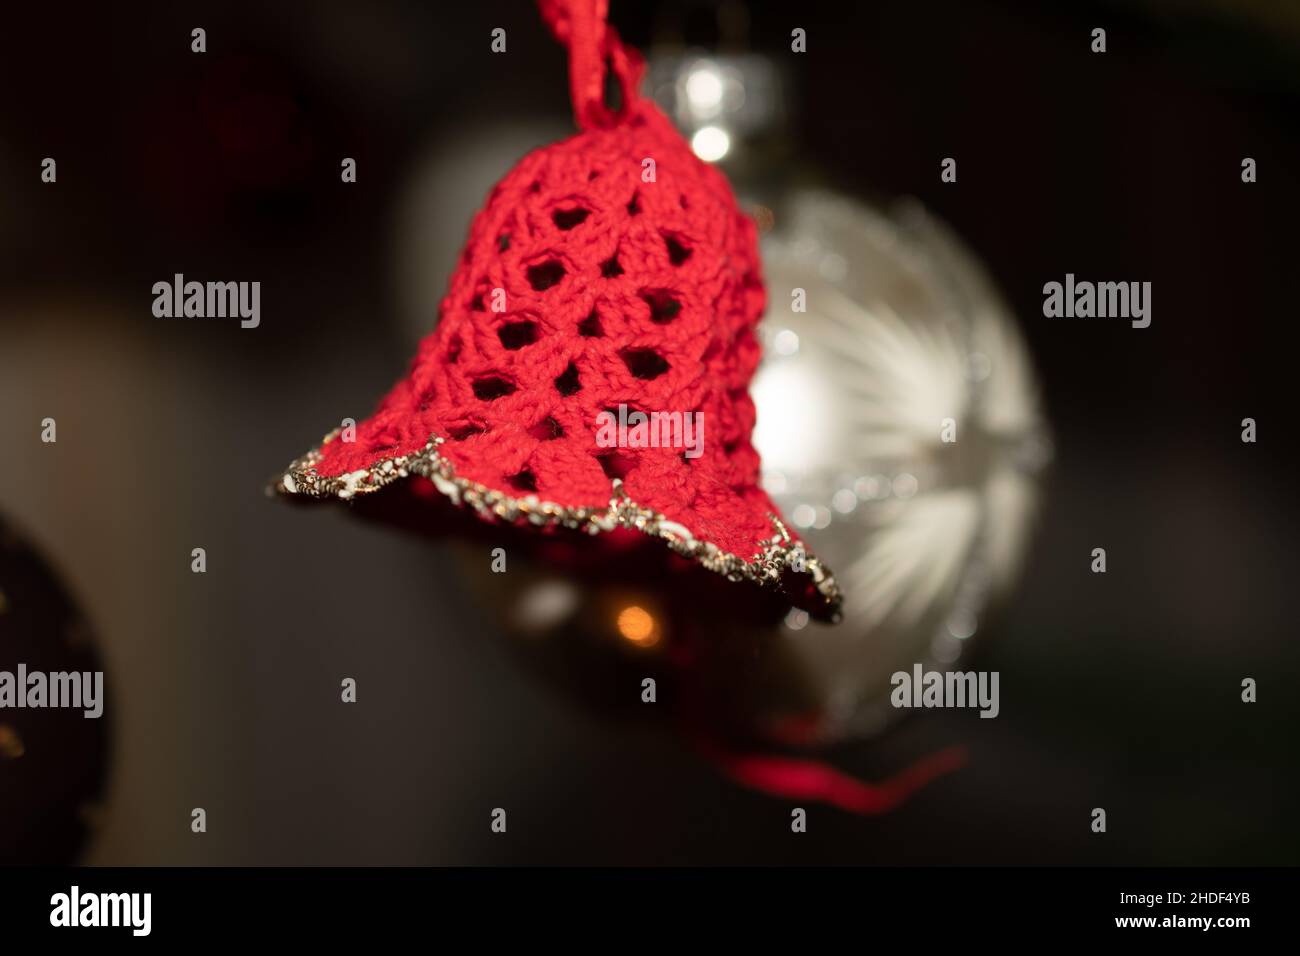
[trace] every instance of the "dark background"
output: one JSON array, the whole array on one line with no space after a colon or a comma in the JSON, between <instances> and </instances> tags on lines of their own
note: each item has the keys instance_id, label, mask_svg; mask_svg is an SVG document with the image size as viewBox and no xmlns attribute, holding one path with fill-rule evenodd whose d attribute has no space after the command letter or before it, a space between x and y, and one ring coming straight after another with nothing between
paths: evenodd
<instances>
[{"instance_id":1,"label":"dark background","mask_svg":"<svg viewBox=\"0 0 1300 956\"><path fill-rule=\"evenodd\" d=\"M1298 862L1295 588L1293 457L1296 213L1300 208L1300 12L1296 4L952 2L754 5L749 42L787 61L791 27L808 29L809 53L795 62L794 149L841 189L875 197L918 196L982 256L1018 314L1040 372L1058 451L1027 575L979 664L1002 673L1001 718L947 712L912 718L883 739L835 748L834 762L869 780L952 742L968 746L972 763L887 816L863 819L815 807L807 835L791 835L787 804L732 785L665 730L605 720L526 672L455 573L456 552L327 510L304 512L265 499L264 481L346 414L360 418L406 365L421 323L409 304L411 274L427 293L427 329L450 262L409 265L412 215L453 217L423 228L463 230L471 208L432 211L412 192L431 156L454 156L485 127L562 130L570 123L564 57L529 3L23 5L7 12L0 47L0 509L43 549L96 628L112 690L108 788L85 859L95 863L881 862L1232 864ZM1041 284L1066 274L1153 282L1153 325L1043 319ZM174 274L262 281L262 325L154 319L150 286ZM710 44L708 6L614 3L613 22L643 49L670 22L685 22L689 40ZM358 678L359 704L338 705L339 677ZM493 58L487 40L492 27L506 27L510 53ZM939 183L940 157L958 157L959 183ZM508 836L489 834L488 812L510 811ZM358 159L359 183L339 183L340 157ZM1091 27L1107 27L1109 53L1089 53ZM209 833L190 834L190 807L207 808ZM1089 574L1089 551L1107 548L1109 573ZM207 548L208 574L190 574L190 548ZM58 419L58 444L39 443L40 419ZM42 157L58 159L58 185L39 182ZM1089 810L1107 808L1109 833L1089 832ZM1239 702L1244 676L1259 680L1259 704ZM1259 183L1240 182L1241 157L1259 161ZM208 53L189 52L192 27L207 29ZM1238 440L1245 416L1259 421L1258 444Z\"/></svg>"}]
</instances>

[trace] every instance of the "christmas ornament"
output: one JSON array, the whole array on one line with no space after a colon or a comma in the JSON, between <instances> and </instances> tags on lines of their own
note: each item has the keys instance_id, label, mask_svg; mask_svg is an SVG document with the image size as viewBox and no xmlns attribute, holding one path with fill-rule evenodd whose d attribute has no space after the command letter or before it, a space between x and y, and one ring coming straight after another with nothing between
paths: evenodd
<instances>
[{"instance_id":1,"label":"christmas ornament","mask_svg":"<svg viewBox=\"0 0 1300 956\"><path fill-rule=\"evenodd\" d=\"M755 410L746 388L760 357L755 328L765 303L754 223L738 210L724 176L697 158L663 114L637 91L643 64L605 22L605 3L592 0L541 3L546 22L569 51L571 93L580 134L528 155L498 184L471 226L469 240L441 307L438 327L422 344L408 375L389 392L372 416L351 430L337 430L283 473L275 488L285 495L353 499L411 479L490 520L539 527L563 527L595 534L625 528L661 539L675 551L726 577L782 589L792 602L823 618L835 615L840 599L832 576L789 529L759 484L760 462L750 442ZM599 428L605 415L631 416L642 429L611 445ZM607 60L621 92L621 107L612 110L603 100ZM683 447L681 422L703 422L703 445Z\"/></svg>"},{"instance_id":2,"label":"christmas ornament","mask_svg":"<svg viewBox=\"0 0 1300 956\"><path fill-rule=\"evenodd\" d=\"M90 628L56 576L28 544L0 518L0 686L0 845L0 864L68 864L77 860L99 815L108 764L109 717L103 685L103 668ZM97 674L99 689L94 707L79 693L94 686ZM88 719L87 709L100 715Z\"/></svg>"},{"instance_id":3,"label":"christmas ornament","mask_svg":"<svg viewBox=\"0 0 1300 956\"><path fill-rule=\"evenodd\" d=\"M790 661L816 700L816 737L832 740L872 732L898 712L888 702L892 675L918 665L951 668L977 631L991 600L1007 591L1021 563L1038 497L1037 478L1051 451L1031 362L1013 320L975 259L917 203L903 203L892 217L827 191L796 191L779 203L763 249L772 289L801 289L806 297L805 310L775 300L762 325L767 354L753 386L759 417L754 441L764 460L764 485L819 551L838 566L847 609L843 628L802 632L808 617L797 610L786 619ZM795 419L786 412L792 391L816 414Z\"/></svg>"}]
</instances>

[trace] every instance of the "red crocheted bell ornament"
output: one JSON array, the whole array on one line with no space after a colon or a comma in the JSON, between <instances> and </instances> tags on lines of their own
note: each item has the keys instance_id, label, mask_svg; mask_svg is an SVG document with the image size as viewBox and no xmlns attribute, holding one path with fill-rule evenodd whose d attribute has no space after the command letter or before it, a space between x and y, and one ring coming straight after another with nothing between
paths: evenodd
<instances>
[{"instance_id":1,"label":"red crocheted bell ornament","mask_svg":"<svg viewBox=\"0 0 1300 956\"><path fill-rule=\"evenodd\" d=\"M569 48L572 93L581 133L528 155L500 181L475 219L434 330L421 344L410 370L352 435L337 430L286 470L275 486L283 494L346 498L378 492L394 481L425 478L445 497L492 520L602 532L625 526L665 540L674 550L732 578L783 588L792 602L830 618L840 599L832 577L792 534L759 484L760 459L750 440L756 411L747 389L761 354L754 331L766 304L754 223L739 210L724 175L696 157L665 116L637 91L642 63L605 22L604 1L552 0L541 5L551 30ZM622 108L615 112L604 105L604 63L609 62L622 89Z\"/></svg>"}]
</instances>

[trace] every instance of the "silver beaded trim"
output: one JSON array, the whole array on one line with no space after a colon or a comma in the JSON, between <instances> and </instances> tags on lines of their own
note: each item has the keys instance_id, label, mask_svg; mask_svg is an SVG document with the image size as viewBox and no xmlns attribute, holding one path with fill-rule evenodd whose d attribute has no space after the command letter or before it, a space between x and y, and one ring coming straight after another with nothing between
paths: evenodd
<instances>
[{"instance_id":1,"label":"silver beaded trim","mask_svg":"<svg viewBox=\"0 0 1300 956\"><path fill-rule=\"evenodd\" d=\"M345 499L378 491L393 482L414 475L428 478L439 492L459 506L469 506L484 517L514 523L526 523L537 526L558 525L595 535L623 526L665 541L672 550L733 581L747 581L764 586L779 586L785 568L801 566L810 576L832 617L838 617L841 594L830 571L798 541L794 541L776 514L768 514L776 533L747 561L693 535L686 527L653 510L642 507L629 498L620 479L613 479L609 505L570 507L539 499L535 494L517 498L456 475L453 465L437 451L446 439L435 436L418 452L378 461L367 468L335 476L320 476L315 467L322 458L318 447L292 463L273 486L274 493ZM341 433L337 428L322 440L322 448Z\"/></svg>"}]
</instances>

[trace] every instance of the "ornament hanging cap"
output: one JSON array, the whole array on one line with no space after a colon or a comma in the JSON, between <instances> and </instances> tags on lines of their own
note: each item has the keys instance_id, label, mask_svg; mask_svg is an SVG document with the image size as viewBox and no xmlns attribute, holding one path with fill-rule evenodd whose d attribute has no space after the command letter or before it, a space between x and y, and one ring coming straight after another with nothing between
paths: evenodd
<instances>
[{"instance_id":1,"label":"ornament hanging cap","mask_svg":"<svg viewBox=\"0 0 1300 956\"><path fill-rule=\"evenodd\" d=\"M577 135L528 154L496 185L474 221L432 333L421 344L409 372L352 433L337 430L288 468L274 486L285 495L348 499L408 478L489 520L602 532L627 527L664 540L672 549L727 577L782 589L792 602L823 618L835 615L840 597L832 576L788 529L759 485L760 460L749 439L756 412L747 390L761 353L754 333L765 303L754 223L738 209L724 175L696 157L659 108L638 93L643 63L606 22L606 0L541 0L540 7L551 32L567 47ZM607 64L622 93L617 110L605 103Z\"/></svg>"}]
</instances>

